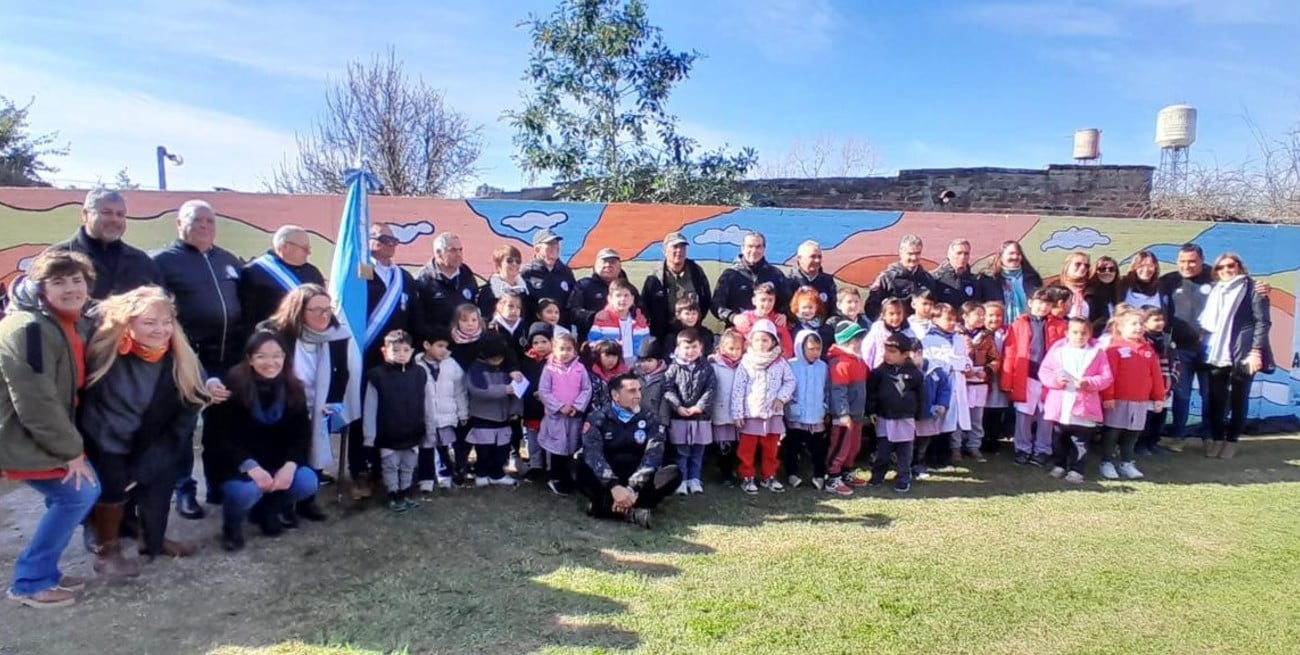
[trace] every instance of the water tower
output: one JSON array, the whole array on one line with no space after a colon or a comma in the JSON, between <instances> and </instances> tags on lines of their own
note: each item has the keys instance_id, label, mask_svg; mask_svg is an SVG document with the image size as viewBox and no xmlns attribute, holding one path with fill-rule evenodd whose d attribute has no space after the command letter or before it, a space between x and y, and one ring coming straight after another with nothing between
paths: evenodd
<instances>
[{"instance_id":1,"label":"water tower","mask_svg":"<svg viewBox=\"0 0 1300 655\"><path fill-rule=\"evenodd\" d=\"M1093 128L1077 130L1074 134L1073 151L1073 158L1076 165L1100 164L1101 160L1100 143L1101 130Z\"/></svg>"},{"instance_id":2,"label":"water tower","mask_svg":"<svg viewBox=\"0 0 1300 655\"><path fill-rule=\"evenodd\" d=\"M1186 179L1189 159L1189 150L1196 137L1197 110L1188 104L1175 104L1162 109L1157 113L1156 136L1156 144L1161 148L1160 177L1175 188L1181 187Z\"/></svg>"}]
</instances>

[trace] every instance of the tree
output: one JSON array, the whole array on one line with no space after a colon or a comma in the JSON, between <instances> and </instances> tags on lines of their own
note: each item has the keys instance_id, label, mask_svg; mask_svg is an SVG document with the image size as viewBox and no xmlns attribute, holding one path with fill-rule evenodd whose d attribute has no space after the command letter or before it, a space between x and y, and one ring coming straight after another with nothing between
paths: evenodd
<instances>
[{"instance_id":1,"label":"tree","mask_svg":"<svg viewBox=\"0 0 1300 655\"><path fill-rule=\"evenodd\" d=\"M5 96L0 96L0 186L51 186L40 177L46 173L57 173L59 169L49 164L45 158L65 156L70 152L68 146L56 146L57 132L33 136L28 133L29 126L28 115L34 99L22 106L18 106Z\"/></svg>"},{"instance_id":2,"label":"tree","mask_svg":"<svg viewBox=\"0 0 1300 655\"><path fill-rule=\"evenodd\" d=\"M827 134L822 134L809 139L797 139L791 145L789 150L781 157L764 161L757 171L758 177L766 179L783 178L859 177L872 175L877 172L879 161L878 153L867 139L854 136L840 137Z\"/></svg>"},{"instance_id":3,"label":"tree","mask_svg":"<svg viewBox=\"0 0 1300 655\"><path fill-rule=\"evenodd\" d=\"M369 65L358 62L349 63L345 77L334 83L326 98L326 108L310 135L296 135L298 154L294 161L284 161L273 174L270 190L286 193L342 193L346 187L344 171L355 166L359 153L382 183L381 194L400 196L445 196L456 192L473 177L482 148L481 126L472 125L467 117L446 106L443 92L426 84L421 77L411 81L391 48L386 58L376 56Z\"/></svg>"},{"instance_id":4,"label":"tree","mask_svg":"<svg viewBox=\"0 0 1300 655\"><path fill-rule=\"evenodd\" d=\"M124 167L117 172L112 184L105 184L101 181L98 186L108 187L118 190L136 190L140 189L141 185L133 181L129 176L128 169Z\"/></svg>"},{"instance_id":5,"label":"tree","mask_svg":"<svg viewBox=\"0 0 1300 655\"><path fill-rule=\"evenodd\" d=\"M643 0L565 0L545 19L533 15L520 25L529 27L534 49L524 79L533 86L522 109L504 114L516 131L517 161L532 177L549 172L560 186L559 197L589 201L742 204L747 199L737 184L758 160L752 148L731 155L722 148L696 156L698 142L677 132L677 120L664 106L674 86L687 79L699 52L672 52L663 41L660 28L648 23Z\"/></svg>"}]
</instances>

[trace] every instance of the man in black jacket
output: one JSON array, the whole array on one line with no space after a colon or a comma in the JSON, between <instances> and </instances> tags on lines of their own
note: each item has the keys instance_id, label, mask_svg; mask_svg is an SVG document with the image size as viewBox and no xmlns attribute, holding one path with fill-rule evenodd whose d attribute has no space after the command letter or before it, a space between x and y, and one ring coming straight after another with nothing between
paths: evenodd
<instances>
[{"instance_id":1,"label":"man in black jacket","mask_svg":"<svg viewBox=\"0 0 1300 655\"><path fill-rule=\"evenodd\" d=\"M179 239L171 245L150 255L160 270L162 286L174 297L179 321L208 376L223 377L228 369L239 361L243 348L242 317L237 285L242 264L239 258L215 244L217 229L215 212L206 201L190 199L179 208L176 223ZM196 498L197 483L192 474L194 459L193 448L182 448L176 491L177 513L188 519L201 519L206 514ZM220 495L209 487L209 501L217 501Z\"/></svg>"},{"instance_id":2,"label":"man in black jacket","mask_svg":"<svg viewBox=\"0 0 1300 655\"><path fill-rule=\"evenodd\" d=\"M785 316L784 308L788 308L790 293L785 275L765 259L766 245L765 236L756 232L749 232L743 239L740 254L732 267L724 271L719 277L712 301L712 309L715 316L729 327L734 326L734 318L744 312L753 308L753 290L756 285L765 282L771 282L776 290L778 320L782 322Z\"/></svg>"},{"instance_id":3,"label":"man in black jacket","mask_svg":"<svg viewBox=\"0 0 1300 655\"><path fill-rule=\"evenodd\" d=\"M594 316L606 308L609 283L620 278L626 281L627 277L621 266L621 257L617 251L611 248L605 248L598 251L592 275L579 281L569 299L568 315L578 333L579 341L584 341L591 328ZM641 302L640 296L634 291L634 303L639 306Z\"/></svg>"},{"instance_id":4,"label":"man in black jacket","mask_svg":"<svg viewBox=\"0 0 1300 655\"><path fill-rule=\"evenodd\" d=\"M887 298L898 298L903 300L910 313L910 299L912 294L923 288L933 291L935 285L932 276L921 267L921 258L923 243L919 237L908 234L901 239L899 247L899 260L891 264L878 276L869 289L865 313L873 321L878 319L883 301Z\"/></svg>"},{"instance_id":5,"label":"man in black jacket","mask_svg":"<svg viewBox=\"0 0 1300 655\"><path fill-rule=\"evenodd\" d=\"M257 324L265 320L275 313L286 293L302 284L311 283L324 285L324 277L318 268L308 261L312 249L309 231L296 225L284 225L275 232L272 239L272 249L249 262L241 271L238 286L238 293L246 334L251 334Z\"/></svg>"},{"instance_id":6,"label":"man in black jacket","mask_svg":"<svg viewBox=\"0 0 1300 655\"><path fill-rule=\"evenodd\" d=\"M462 304L473 303L479 286L474 273L463 261L463 249L461 240L455 233L445 232L436 236L433 245L433 258L422 268L417 277L422 316L428 330L443 329L450 330L455 327L451 325L456 308ZM420 337L427 338L431 333L427 332Z\"/></svg>"},{"instance_id":7,"label":"man in black jacket","mask_svg":"<svg viewBox=\"0 0 1300 655\"><path fill-rule=\"evenodd\" d=\"M796 267L789 273L789 285L791 294L803 287L810 287L816 290L828 316L836 313L837 285L833 277L824 271L822 265L823 252L818 242L808 239L798 247L796 258ZM778 311L792 314L787 307L778 307Z\"/></svg>"},{"instance_id":8,"label":"man in black jacket","mask_svg":"<svg viewBox=\"0 0 1300 655\"><path fill-rule=\"evenodd\" d=\"M641 410L642 383L635 375L628 373L613 377L609 383L611 403L603 409L591 415L584 433L577 480L580 491L589 499L587 514L600 518L619 518L646 528L651 528L651 511L681 483L681 473L675 464L662 465L668 429L651 413Z\"/></svg>"},{"instance_id":9,"label":"man in black jacket","mask_svg":"<svg viewBox=\"0 0 1300 655\"><path fill-rule=\"evenodd\" d=\"M544 298L555 300L563 313L567 311L570 296L576 286L576 281L573 273L565 263L559 260L563 238L546 228L535 233L532 242L534 247L535 259L524 266L520 274L528 288L529 295L535 303ZM567 315L562 315L561 321L566 324L571 320ZM536 319L533 315L524 317L530 322Z\"/></svg>"},{"instance_id":10,"label":"man in black jacket","mask_svg":"<svg viewBox=\"0 0 1300 655\"><path fill-rule=\"evenodd\" d=\"M678 231L665 236L663 243L665 260L660 274L651 273L644 282L641 294L652 333L656 338L663 339L670 331L675 318L675 307L679 298L688 297L699 302L701 318L709 313L712 301L709 281L703 269L694 261L687 257L688 239Z\"/></svg>"},{"instance_id":11,"label":"man in black jacket","mask_svg":"<svg viewBox=\"0 0 1300 655\"><path fill-rule=\"evenodd\" d=\"M948 247L947 260L941 264L931 273L934 283L934 289L937 303L946 303L959 310L964 303L973 300L981 300L981 286L977 276L970 268L971 243L962 237L952 241Z\"/></svg>"},{"instance_id":12,"label":"man in black jacket","mask_svg":"<svg viewBox=\"0 0 1300 655\"><path fill-rule=\"evenodd\" d=\"M161 283L161 277L156 264L145 252L121 241L128 226L125 200L119 192L101 188L92 190L86 196L81 213L82 225L70 239L50 246L49 250L80 252L91 259L96 275L91 297L99 301L111 295L126 292L145 285Z\"/></svg>"}]
</instances>

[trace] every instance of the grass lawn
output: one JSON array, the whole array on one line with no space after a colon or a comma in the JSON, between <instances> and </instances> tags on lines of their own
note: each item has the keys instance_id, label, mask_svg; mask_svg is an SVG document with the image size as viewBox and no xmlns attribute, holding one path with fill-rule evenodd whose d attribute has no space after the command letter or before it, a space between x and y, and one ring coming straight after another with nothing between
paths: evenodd
<instances>
[{"instance_id":1,"label":"grass lawn","mask_svg":"<svg viewBox=\"0 0 1300 655\"><path fill-rule=\"evenodd\" d=\"M1005 456L917 484L906 498L884 491L839 500L807 489L751 497L714 485L702 497L669 500L653 531L582 517L575 500L554 499L536 487L458 491L399 517L377 507L357 513L332 508L333 519L269 541L251 532L247 551L229 556L216 545L219 520L175 521L179 533L205 538L204 550L194 559L153 563L135 584L92 583L77 607L39 612L9 605L0 610L0 654L77 652L268 654L365 653L597 653L1297 653L1300 645L1300 436L1250 439L1234 461L1204 460L1195 449L1142 462L1148 481L1066 486L1039 470L1014 467ZM35 517L36 497L23 488L0 496L0 568L7 576ZM89 573L89 559L70 548L70 573Z\"/></svg>"}]
</instances>

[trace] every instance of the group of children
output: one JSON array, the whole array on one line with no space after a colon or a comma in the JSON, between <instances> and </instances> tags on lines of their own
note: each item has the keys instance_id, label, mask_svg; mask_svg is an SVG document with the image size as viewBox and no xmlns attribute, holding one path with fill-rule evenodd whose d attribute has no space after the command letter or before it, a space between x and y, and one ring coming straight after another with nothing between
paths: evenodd
<instances>
[{"instance_id":1,"label":"group of children","mask_svg":"<svg viewBox=\"0 0 1300 655\"><path fill-rule=\"evenodd\" d=\"M1033 292L1026 313L1005 326L1002 303L936 304L924 289L910 299L911 317L902 299L884 300L880 319L872 324L861 314L862 298L855 288L840 289L833 317L814 289L795 292L787 315L779 311L771 284L755 285L753 306L717 337L702 325L700 307L690 298L677 302L673 330L661 341L652 337L627 282L610 283L607 307L595 315L585 343L580 344L553 301L540 300L535 322L526 327L520 297L504 294L486 324L475 305L460 306L449 330L422 340L423 352L413 358L412 336L398 330L384 337L385 364L367 373L365 445L379 447L392 510L413 508L410 491L452 487L471 480L470 451L474 451L473 485L515 485L525 469L520 456L527 454L526 474L561 496L574 492L574 462L587 415L609 404L607 381L631 370L642 380L642 408L667 426L669 458L682 472L678 495L703 494L706 455L713 454L721 479L749 494L802 486L806 458L814 488L844 497L854 494L853 487L880 487L892 467L894 491L907 492L933 468L961 461L985 462L984 439L999 439L1013 411L1016 463L1053 466L1051 476L1082 482L1087 453L1099 443L1102 478L1141 478L1134 456L1155 443L1171 375L1161 311L1120 306L1101 340L1085 319L1064 318L1069 302L1053 286ZM874 454L867 469L855 466L864 447Z\"/></svg>"}]
</instances>

